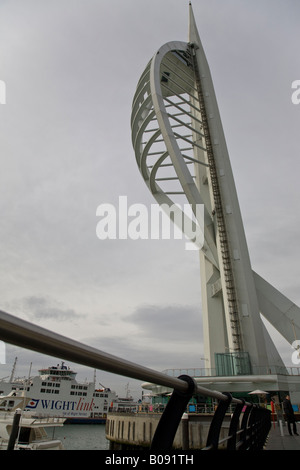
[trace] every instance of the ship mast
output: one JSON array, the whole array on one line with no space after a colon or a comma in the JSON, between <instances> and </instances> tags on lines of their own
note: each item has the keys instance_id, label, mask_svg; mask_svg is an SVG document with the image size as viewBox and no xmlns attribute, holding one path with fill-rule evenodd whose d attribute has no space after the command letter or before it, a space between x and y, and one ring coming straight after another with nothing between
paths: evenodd
<instances>
[{"instance_id":1,"label":"ship mast","mask_svg":"<svg viewBox=\"0 0 300 470\"><path fill-rule=\"evenodd\" d=\"M13 380L16 368L17 360L18 358L16 357L14 362L10 378L10 382L14 381Z\"/></svg>"}]
</instances>

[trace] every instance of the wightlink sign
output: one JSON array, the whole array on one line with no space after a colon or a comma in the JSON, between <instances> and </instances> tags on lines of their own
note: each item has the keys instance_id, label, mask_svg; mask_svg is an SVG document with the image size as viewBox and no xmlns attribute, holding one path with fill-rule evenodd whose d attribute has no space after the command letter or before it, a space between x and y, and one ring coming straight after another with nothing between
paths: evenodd
<instances>
[{"instance_id":1,"label":"wightlink sign","mask_svg":"<svg viewBox=\"0 0 300 470\"><path fill-rule=\"evenodd\" d=\"M59 400L35 399L30 400L26 407L26 410L30 410L37 409L45 411L50 411L55 413L55 415L57 411L84 411L88 412L92 411L95 404L93 399L89 402L85 402L83 398L80 398L78 402L77 401Z\"/></svg>"}]
</instances>

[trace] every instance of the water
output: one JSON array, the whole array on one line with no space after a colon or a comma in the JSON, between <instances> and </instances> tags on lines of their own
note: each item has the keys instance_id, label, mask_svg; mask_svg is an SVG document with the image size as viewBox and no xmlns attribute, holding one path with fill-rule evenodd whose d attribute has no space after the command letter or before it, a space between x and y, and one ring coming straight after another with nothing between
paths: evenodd
<instances>
[{"instance_id":1,"label":"water","mask_svg":"<svg viewBox=\"0 0 300 470\"><path fill-rule=\"evenodd\" d=\"M109 442L105 436L105 424L86 424L88 425L80 424L67 424L60 428L56 428L54 436L62 441L65 450L109 450ZM49 437L52 437L52 432L49 430L47 433Z\"/></svg>"}]
</instances>

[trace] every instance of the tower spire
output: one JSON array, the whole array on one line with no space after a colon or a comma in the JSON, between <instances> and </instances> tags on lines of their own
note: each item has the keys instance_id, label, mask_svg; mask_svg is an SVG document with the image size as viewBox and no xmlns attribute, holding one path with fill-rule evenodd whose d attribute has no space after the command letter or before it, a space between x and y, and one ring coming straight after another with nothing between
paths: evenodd
<instances>
[{"instance_id":1,"label":"tower spire","mask_svg":"<svg viewBox=\"0 0 300 470\"><path fill-rule=\"evenodd\" d=\"M290 311L289 305L282 295L252 271L250 259L234 179L210 69L199 35L191 3L189 1L189 18L188 43L172 42L163 45L148 64L139 81L133 101L131 122L133 143L136 159L142 175L151 192L161 207L174 208L183 201L188 201L192 208L202 204L204 208L204 222L201 226L204 242L199 252L200 258L204 354L209 369L216 370L217 375L242 375L246 376L279 367L284 365L260 317L261 312L275 327L280 323L280 331L288 340L291 336L291 327L286 326L286 311ZM189 237L185 222L183 228L185 234ZM300 312L299 307L293 306L293 312ZM297 317L293 314L293 324Z\"/></svg>"},{"instance_id":2,"label":"tower spire","mask_svg":"<svg viewBox=\"0 0 300 470\"><path fill-rule=\"evenodd\" d=\"M196 23L191 2L189 2L189 19L188 38L188 42L196 44L199 47L201 44L201 42Z\"/></svg>"}]
</instances>

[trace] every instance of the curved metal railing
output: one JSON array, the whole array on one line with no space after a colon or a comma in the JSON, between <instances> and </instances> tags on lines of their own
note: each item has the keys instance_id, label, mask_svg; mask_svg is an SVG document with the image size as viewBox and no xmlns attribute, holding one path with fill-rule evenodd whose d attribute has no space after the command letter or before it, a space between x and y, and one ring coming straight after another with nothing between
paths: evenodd
<instances>
[{"instance_id":1,"label":"curved metal railing","mask_svg":"<svg viewBox=\"0 0 300 470\"><path fill-rule=\"evenodd\" d=\"M231 419L229 434L228 449L257 449L262 448L266 440L271 424L270 411L233 397L229 394L211 390L198 385L192 377L185 375L175 378L107 353L28 322L0 310L0 339L7 343L13 344L20 347L67 360L94 368L143 381L151 382L172 388L173 392L159 423L152 441L151 450L170 451L181 418L189 401L193 395L197 393L218 399L219 404L212 420L205 449L217 449L219 444L219 436L224 417L231 403L235 403L236 407ZM242 417L241 433L237 434L239 430L239 422ZM237 436L240 436L237 447Z\"/></svg>"}]
</instances>

